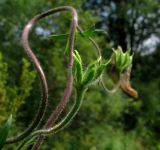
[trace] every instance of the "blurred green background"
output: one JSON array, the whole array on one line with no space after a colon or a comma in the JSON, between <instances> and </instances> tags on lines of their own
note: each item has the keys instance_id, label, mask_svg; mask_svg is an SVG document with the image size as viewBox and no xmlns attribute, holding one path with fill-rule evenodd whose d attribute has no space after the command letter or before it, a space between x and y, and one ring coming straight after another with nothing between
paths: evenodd
<instances>
[{"instance_id":1,"label":"blurred green background","mask_svg":"<svg viewBox=\"0 0 160 150\"><path fill-rule=\"evenodd\" d=\"M102 54L105 59L109 58L111 53L110 49L119 45L125 50L131 48L134 53L134 59L131 79L133 86L139 93L139 98L135 99L127 95L120 90L113 94L106 93L102 87L98 83L89 88L84 100L82 107L77 115L67 128L53 136L49 136L41 148L43 150L160 150L160 76L160 4L160 0L77 0L73 1L69 0L0 0L0 124L1 126L12 112L14 120L14 122L10 136L14 135L28 126L35 114L41 97L39 82L38 78L33 66L24 52L21 42L21 36L24 25L34 16L39 13L58 6L67 5L71 5L77 9L79 16L79 24L85 30L95 25L99 29L103 29L109 33L105 36L101 34L94 38L102 49ZM66 80L66 71L67 58L64 52L66 40L54 40L51 34L68 33L70 22L70 13L63 13L50 16L39 23L32 31L30 37L30 44L40 61L45 71L49 85L49 104L47 113L45 117L46 119L59 101L65 88ZM87 39L77 38L75 47L80 53L84 63L84 67L91 61L96 59L96 51L92 44ZM74 92L72 97L61 117L65 115L74 101ZM104 73L104 77L109 88L113 86L110 77ZM17 145L16 144L3 148L6 150L15 150Z\"/></svg>"}]
</instances>

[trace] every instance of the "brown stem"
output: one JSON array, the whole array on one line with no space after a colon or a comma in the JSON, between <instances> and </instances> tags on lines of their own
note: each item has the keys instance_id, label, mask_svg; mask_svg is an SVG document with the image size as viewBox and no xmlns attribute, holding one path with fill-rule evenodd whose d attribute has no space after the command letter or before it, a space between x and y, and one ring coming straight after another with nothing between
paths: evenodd
<instances>
[{"instance_id":1,"label":"brown stem","mask_svg":"<svg viewBox=\"0 0 160 150\"><path fill-rule=\"evenodd\" d=\"M70 28L69 45L69 56L68 73L68 80L66 89L64 95L56 108L52 113L49 118L47 122L44 126L43 128L47 128L51 126L52 126L59 116L63 110L67 103L72 91L73 83L72 71L73 59L72 52L73 54L74 44L74 40L76 28L77 26L78 18L76 10L74 8L67 6L63 6L65 7L60 7L56 9L59 11L71 11L72 13L72 20ZM44 138L44 136L40 136L37 140L37 143L33 145L32 150L37 150L43 142ZM53 13L56 11L52 12Z\"/></svg>"},{"instance_id":2,"label":"brown stem","mask_svg":"<svg viewBox=\"0 0 160 150\"><path fill-rule=\"evenodd\" d=\"M38 112L37 112L35 117L27 129L26 129L21 133L14 137L12 137L6 140L6 144L11 144L19 141L23 139L30 134L33 130L33 129L37 127L40 122L41 122L46 111L46 109L48 102L48 87L45 75L41 66L40 63L35 55L29 45L28 39L29 33L34 24L41 18L38 15L31 20L28 22L23 31L22 36L22 43L25 50L25 51L32 62L33 63L36 70L38 74L41 84L42 99L40 104L39 107Z\"/></svg>"},{"instance_id":3,"label":"brown stem","mask_svg":"<svg viewBox=\"0 0 160 150\"><path fill-rule=\"evenodd\" d=\"M65 102L63 103L67 103L67 101L71 93L73 84L72 69L73 59L72 52L73 54L74 40L74 35L77 23L77 14L74 8L67 6L62 6L64 7L60 7L53 9L49 10L43 13L36 16L31 20L29 22L25 27L23 32L22 39L23 46L27 54L31 60L35 67L35 69L36 69L40 79L42 91L42 100L38 110L37 114L32 122L28 128L24 131L15 137L10 138L6 140L6 144L9 144L17 142L23 139L30 134L33 130L33 129L37 127L37 126L41 121L43 117L46 110L47 105L48 93L48 89L47 82L45 76L45 75L39 62L29 45L28 38L29 32L34 25L41 19L53 13L59 12L60 11L64 11L68 10L72 12L72 20L70 38L69 48L70 52L69 55L68 74L68 80L67 85L64 96L62 99ZM59 114L65 106L65 105L61 104L61 106L57 112L57 118Z\"/></svg>"}]
</instances>

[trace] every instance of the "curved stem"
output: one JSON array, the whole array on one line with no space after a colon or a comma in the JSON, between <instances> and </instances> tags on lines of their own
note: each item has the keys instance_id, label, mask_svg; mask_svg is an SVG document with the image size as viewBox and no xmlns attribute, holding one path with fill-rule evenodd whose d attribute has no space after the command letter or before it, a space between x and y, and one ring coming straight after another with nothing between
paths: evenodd
<instances>
[{"instance_id":1,"label":"curved stem","mask_svg":"<svg viewBox=\"0 0 160 150\"><path fill-rule=\"evenodd\" d=\"M69 9L72 13L72 21L70 30L69 45L70 56L69 61L70 62L68 68L68 82L67 87L65 91L64 95L60 101L56 108L52 113L46 123L43 128L45 129L50 127L53 126L54 123L57 119L61 113L68 102L68 97L69 99L72 89L73 83L72 70L73 58L72 54L73 50L74 40L75 33L78 22L78 18L77 13L75 9L71 7L67 7L71 9ZM36 150L39 149L40 145L43 143L44 137L45 136L40 136L37 140L37 142L33 145L32 150Z\"/></svg>"},{"instance_id":2,"label":"curved stem","mask_svg":"<svg viewBox=\"0 0 160 150\"><path fill-rule=\"evenodd\" d=\"M101 82L102 86L106 92L111 93L115 93L119 87L120 83L120 79L118 83L116 83L116 84L112 89L108 89L104 83L103 79L101 77Z\"/></svg>"},{"instance_id":3,"label":"curved stem","mask_svg":"<svg viewBox=\"0 0 160 150\"><path fill-rule=\"evenodd\" d=\"M93 38L89 37L89 39L96 49L97 51L98 56L101 57L102 56L101 51L98 45L94 40ZM83 32L82 28L79 26L77 26L77 29L81 32Z\"/></svg>"},{"instance_id":4,"label":"curved stem","mask_svg":"<svg viewBox=\"0 0 160 150\"><path fill-rule=\"evenodd\" d=\"M33 132L30 136L26 138L23 142L18 148L17 150L19 150L31 139L39 135L47 135L53 133L55 133L61 130L66 127L69 123L75 116L79 110L81 106L83 99L84 94L86 90L86 89L84 90L77 90L76 93L76 100L73 106L70 111L65 117L64 119L54 126L48 129L36 130L38 131Z\"/></svg>"},{"instance_id":5,"label":"curved stem","mask_svg":"<svg viewBox=\"0 0 160 150\"><path fill-rule=\"evenodd\" d=\"M70 54L68 72L68 84L64 95L60 101L56 108L52 113L46 123L43 128L45 129L50 127L54 125L54 123L57 119L61 113L68 102L68 99L71 93L72 89L73 79L72 74L72 70L73 58L71 58L73 50L74 40L75 33L78 22L78 18L76 10L74 8L70 7L70 11L72 12L72 20L70 32L69 43L69 48ZM44 138L45 137L41 136L37 139L37 142L33 145L32 150L36 150L39 149L40 146L43 142Z\"/></svg>"},{"instance_id":6,"label":"curved stem","mask_svg":"<svg viewBox=\"0 0 160 150\"><path fill-rule=\"evenodd\" d=\"M71 93L73 85L72 69L73 61L73 56L72 56L74 45L74 38L77 22L77 14L75 9L71 7L67 6L61 6L63 7L58 7L54 9L49 10L43 13L36 16L31 20L29 22L25 27L23 32L22 39L23 45L26 52L33 63L37 71L41 82L42 92L42 100L37 114L35 118L29 127L23 132L17 136L12 138L7 139L6 143L9 144L17 142L23 139L30 134L33 130L41 121L43 117L46 110L48 94L48 89L46 79L44 73L40 64L29 45L28 40L28 38L29 32L34 25L41 19L51 14L56 13L62 11L71 11L72 13L72 20L70 32L69 45L69 51L70 49L69 56L68 73L67 78L68 80L66 89L64 95L62 99L63 101L67 101ZM62 109L66 106L62 104L61 109Z\"/></svg>"}]
</instances>

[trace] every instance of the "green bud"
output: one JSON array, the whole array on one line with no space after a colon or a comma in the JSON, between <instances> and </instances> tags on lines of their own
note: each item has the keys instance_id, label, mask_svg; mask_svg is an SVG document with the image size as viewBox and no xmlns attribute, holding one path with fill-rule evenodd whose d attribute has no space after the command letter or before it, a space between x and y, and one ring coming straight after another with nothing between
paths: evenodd
<instances>
[{"instance_id":1,"label":"green bud","mask_svg":"<svg viewBox=\"0 0 160 150\"><path fill-rule=\"evenodd\" d=\"M121 47L118 47L119 51L117 55L118 59L117 57L118 61L119 67L121 67L124 61L124 55L122 50Z\"/></svg>"},{"instance_id":2,"label":"green bud","mask_svg":"<svg viewBox=\"0 0 160 150\"><path fill-rule=\"evenodd\" d=\"M123 51L121 47L118 47L118 50L113 49L114 56L114 60L115 64L116 67L119 72L120 73L121 73L132 63L133 55L130 56L130 50L125 53Z\"/></svg>"},{"instance_id":3,"label":"green bud","mask_svg":"<svg viewBox=\"0 0 160 150\"><path fill-rule=\"evenodd\" d=\"M129 52L127 52L126 55L126 60L123 65L123 70L127 68L128 68L129 65L132 64L133 56L132 54L130 57Z\"/></svg>"}]
</instances>

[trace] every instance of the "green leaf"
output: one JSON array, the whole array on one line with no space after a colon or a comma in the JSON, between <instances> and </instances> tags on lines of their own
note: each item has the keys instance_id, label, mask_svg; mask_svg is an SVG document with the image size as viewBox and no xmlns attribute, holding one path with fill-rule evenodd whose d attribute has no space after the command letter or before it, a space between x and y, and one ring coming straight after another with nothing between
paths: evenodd
<instances>
[{"instance_id":1,"label":"green leaf","mask_svg":"<svg viewBox=\"0 0 160 150\"><path fill-rule=\"evenodd\" d=\"M97 69L97 65L98 65L101 59L101 57L99 57L99 58L90 64L87 68L84 74L83 81L84 86L86 84L90 84L88 83L94 80Z\"/></svg>"},{"instance_id":2,"label":"green leaf","mask_svg":"<svg viewBox=\"0 0 160 150\"><path fill-rule=\"evenodd\" d=\"M82 83L84 86L92 82L95 76L96 72L96 64L93 64L89 66L84 74L83 81Z\"/></svg>"},{"instance_id":3,"label":"green leaf","mask_svg":"<svg viewBox=\"0 0 160 150\"><path fill-rule=\"evenodd\" d=\"M83 77L83 73L82 62L81 58L78 52L78 51L75 50L73 54L75 62L74 60L74 63L73 70L75 81L75 82L80 83L81 83Z\"/></svg>"},{"instance_id":4,"label":"green leaf","mask_svg":"<svg viewBox=\"0 0 160 150\"><path fill-rule=\"evenodd\" d=\"M68 33L66 34L56 34L58 35L54 34L56 35L51 35L54 39L55 40L62 40L68 38L69 34Z\"/></svg>"},{"instance_id":5,"label":"green leaf","mask_svg":"<svg viewBox=\"0 0 160 150\"><path fill-rule=\"evenodd\" d=\"M123 67L124 66L127 64L130 57L130 56L129 52L126 52L125 54L125 58L123 63Z\"/></svg>"},{"instance_id":6,"label":"green leaf","mask_svg":"<svg viewBox=\"0 0 160 150\"><path fill-rule=\"evenodd\" d=\"M124 55L121 47L118 47L119 51L120 49L119 54L119 59L118 63L120 68L122 67L124 60Z\"/></svg>"},{"instance_id":7,"label":"green leaf","mask_svg":"<svg viewBox=\"0 0 160 150\"><path fill-rule=\"evenodd\" d=\"M82 61L81 57L78 52L79 51L75 50L74 53L79 62L82 63Z\"/></svg>"},{"instance_id":8,"label":"green leaf","mask_svg":"<svg viewBox=\"0 0 160 150\"><path fill-rule=\"evenodd\" d=\"M82 37L87 38L91 37L96 36L99 34L106 34L104 35L108 34L103 30L99 29L96 29L92 27L93 28L89 28L88 30L80 32L76 32L75 35L77 37ZM67 38L68 36L69 38L69 33L65 34L63 34L51 35L54 39L55 40L63 40Z\"/></svg>"},{"instance_id":9,"label":"green leaf","mask_svg":"<svg viewBox=\"0 0 160 150\"><path fill-rule=\"evenodd\" d=\"M69 47L69 39L67 39L66 47L65 48L64 53L66 53L68 51Z\"/></svg>"},{"instance_id":10,"label":"green leaf","mask_svg":"<svg viewBox=\"0 0 160 150\"><path fill-rule=\"evenodd\" d=\"M72 69L74 79L74 83L77 83L77 67L75 61L74 62Z\"/></svg>"},{"instance_id":11,"label":"green leaf","mask_svg":"<svg viewBox=\"0 0 160 150\"><path fill-rule=\"evenodd\" d=\"M89 28L88 30L80 32L77 32L76 35L77 37L80 36L87 38L91 37L96 36L99 34L106 34L104 35L108 34L103 30L99 29L96 29L93 27Z\"/></svg>"},{"instance_id":12,"label":"green leaf","mask_svg":"<svg viewBox=\"0 0 160 150\"><path fill-rule=\"evenodd\" d=\"M105 64L101 64L101 65L97 67L97 70L95 75L94 80L97 80L102 74L102 73L106 67L110 62L112 60L108 60Z\"/></svg>"},{"instance_id":13,"label":"green leaf","mask_svg":"<svg viewBox=\"0 0 160 150\"><path fill-rule=\"evenodd\" d=\"M133 59L133 55L128 57L130 58L129 59L127 63L125 68L126 68L130 65L132 64Z\"/></svg>"},{"instance_id":14,"label":"green leaf","mask_svg":"<svg viewBox=\"0 0 160 150\"><path fill-rule=\"evenodd\" d=\"M114 54L114 62L117 63L119 58L119 56L117 50L116 51L113 47L112 50Z\"/></svg>"},{"instance_id":15,"label":"green leaf","mask_svg":"<svg viewBox=\"0 0 160 150\"><path fill-rule=\"evenodd\" d=\"M4 145L10 129L11 128L12 120L12 114L7 121L1 129L0 132L0 150L2 149Z\"/></svg>"}]
</instances>

